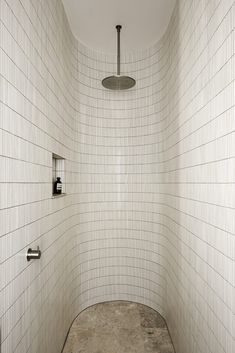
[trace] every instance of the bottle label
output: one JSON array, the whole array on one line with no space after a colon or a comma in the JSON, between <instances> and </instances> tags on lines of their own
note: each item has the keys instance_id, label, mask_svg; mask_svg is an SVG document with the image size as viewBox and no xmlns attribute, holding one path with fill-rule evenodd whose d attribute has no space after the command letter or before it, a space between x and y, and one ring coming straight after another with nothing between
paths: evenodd
<instances>
[{"instance_id":1,"label":"bottle label","mask_svg":"<svg viewBox=\"0 0 235 353\"><path fill-rule=\"evenodd\" d=\"M57 187L56 185L57 190L61 190L62 188L62 184L58 183L57 182Z\"/></svg>"}]
</instances>

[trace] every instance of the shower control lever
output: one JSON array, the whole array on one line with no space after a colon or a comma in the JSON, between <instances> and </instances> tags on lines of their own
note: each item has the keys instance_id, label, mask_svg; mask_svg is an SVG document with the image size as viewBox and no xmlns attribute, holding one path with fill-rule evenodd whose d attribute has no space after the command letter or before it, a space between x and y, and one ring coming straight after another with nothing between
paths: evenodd
<instances>
[{"instance_id":1,"label":"shower control lever","mask_svg":"<svg viewBox=\"0 0 235 353\"><path fill-rule=\"evenodd\" d=\"M40 259L41 255L41 252L38 245L36 250L34 250L30 248L27 251L27 261L29 261L33 259Z\"/></svg>"}]
</instances>

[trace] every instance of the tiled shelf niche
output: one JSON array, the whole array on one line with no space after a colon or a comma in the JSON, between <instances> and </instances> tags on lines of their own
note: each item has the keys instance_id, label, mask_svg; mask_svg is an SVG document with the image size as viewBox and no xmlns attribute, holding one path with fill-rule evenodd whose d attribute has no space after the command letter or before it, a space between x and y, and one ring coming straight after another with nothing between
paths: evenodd
<instances>
[{"instance_id":1,"label":"tiled shelf niche","mask_svg":"<svg viewBox=\"0 0 235 353\"><path fill-rule=\"evenodd\" d=\"M52 156L52 198L64 196L66 194L65 185L65 159L62 157L58 155L53 153ZM62 182L62 190L61 194L55 194L54 191L54 182L56 181L57 177L60 177Z\"/></svg>"}]
</instances>

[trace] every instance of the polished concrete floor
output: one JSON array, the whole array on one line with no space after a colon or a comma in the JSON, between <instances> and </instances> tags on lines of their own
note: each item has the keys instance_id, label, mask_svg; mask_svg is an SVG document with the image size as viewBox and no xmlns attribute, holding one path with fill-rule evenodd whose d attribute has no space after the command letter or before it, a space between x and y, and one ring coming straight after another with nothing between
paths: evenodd
<instances>
[{"instance_id":1,"label":"polished concrete floor","mask_svg":"<svg viewBox=\"0 0 235 353\"><path fill-rule=\"evenodd\" d=\"M75 320L71 328L64 348L63 353L143 353L147 352L152 353L174 353L174 349L164 320L157 312L143 305L124 301L114 301L95 305L83 311Z\"/></svg>"}]
</instances>

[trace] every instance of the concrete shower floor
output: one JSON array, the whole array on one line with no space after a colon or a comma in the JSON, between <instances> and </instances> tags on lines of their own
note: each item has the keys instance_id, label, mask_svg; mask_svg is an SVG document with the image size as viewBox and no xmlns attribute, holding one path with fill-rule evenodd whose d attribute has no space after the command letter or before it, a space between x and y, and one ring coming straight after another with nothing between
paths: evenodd
<instances>
[{"instance_id":1,"label":"concrete shower floor","mask_svg":"<svg viewBox=\"0 0 235 353\"><path fill-rule=\"evenodd\" d=\"M116 301L97 304L84 310L75 320L71 328L64 348L63 353L143 353L147 352L152 353L174 353L174 349L164 320L157 312L150 308L140 304L122 301Z\"/></svg>"}]
</instances>

